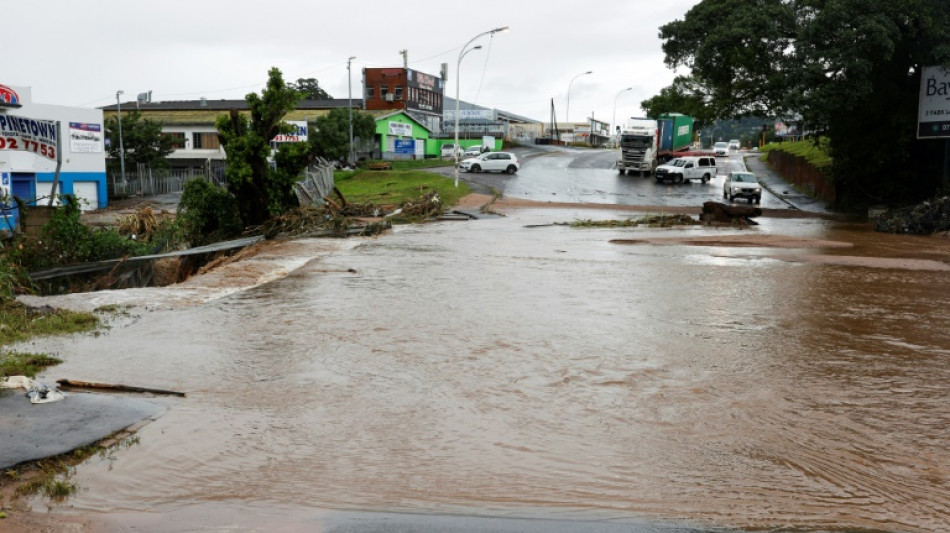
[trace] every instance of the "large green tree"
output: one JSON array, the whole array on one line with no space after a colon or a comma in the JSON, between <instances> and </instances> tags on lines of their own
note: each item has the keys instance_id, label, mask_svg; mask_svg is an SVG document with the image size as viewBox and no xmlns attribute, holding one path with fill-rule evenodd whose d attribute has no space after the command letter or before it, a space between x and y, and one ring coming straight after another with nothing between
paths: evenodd
<instances>
[{"instance_id":1,"label":"large green tree","mask_svg":"<svg viewBox=\"0 0 950 533\"><path fill-rule=\"evenodd\" d=\"M228 162L225 174L229 191L236 200L241 218L245 226L257 225L295 205L296 199L292 189L308 160L308 147L306 143L280 143L274 156L275 166L269 162L272 150L270 141L279 133L291 133L294 127L282 121L283 117L294 108L300 97L299 93L285 84L279 69L273 67L269 72L268 82L261 94L251 93L245 97L250 111L250 118L236 111L218 118L216 124Z\"/></svg>"},{"instance_id":2,"label":"large green tree","mask_svg":"<svg viewBox=\"0 0 950 533\"><path fill-rule=\"evenodd\" d=\"M320 87L317 79L313 78L300 78L294 83L288 83L288 87L301 93L302 99L311 100L328 100L333 98L324 89Z\"/></svg>"},{"instance_id":3,"label":"large green tree","mask_svg":"<svg viewBox=\"0 0 950 533\"><path fill-rule=\"evenodd\" d=\"M344 158L348 155L349 147L349 110L338 108L332 110L326 115L317 118L312 132L309 138L312 152L317 156L335 160ZM368 113L357 111L352 112L354 145L357 139L369 139L374 135L376 126L374 117Z\"/></svg>"},{"instance_id":4,"label":"large green tree","mask_svg":"<svg viewBox=\"0 0 950 533\"><path fill-rule=\"evenodd\" d=\"M916 108L922 65L950 64L950 10L946 0L702 0L683 17L659 28L668 67L689 67L692 78L706 90L713 113L722 119L746 114L771 116L800 115L807 129L827 135L834 160L833 174L840 203L855 206L871 203L915 200L934 191L939 181L936 160L940 143L916 140Z\"/></svg>"},{"instance_id":5,"label":"large green tree","mask_svg":"<svg viewBox=\"0 0 950 533\"><path fill-rule=\"evenodd\" d=\"M702 124L707 124L715 118L714 113L707 103L709 99L702 86L689 77L685 76L678 76L670 86L663 88L659 94L641 102L641 106L649 118L657 119L661 114L674 113L680 113L694 117L698 123L697 127Z\"/></svg>"},{"instance_id":6,"label":"large green tree","mask_svg":"<svg viewBox=\"0 0 950 533\"><path fill-rule=\"evenodd\" d=\"M177 144L180 140L167 136L162 135L162 123L143 118L138 110L122 111L122 125L121 146L127 168L131 168L140 163L149 165L154 168L162 168L167 167L166 157L175 150ZM107 155L113 160L109 164L118 168L120 160L120 145L119 122L117 115L105 119L105 132L110 141Z\"/></svg>"}]
</instances>

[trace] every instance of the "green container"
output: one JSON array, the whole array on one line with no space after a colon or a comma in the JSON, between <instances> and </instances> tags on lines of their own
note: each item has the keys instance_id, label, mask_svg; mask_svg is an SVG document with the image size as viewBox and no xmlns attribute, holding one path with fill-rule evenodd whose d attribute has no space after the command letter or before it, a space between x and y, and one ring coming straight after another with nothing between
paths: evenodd
<instances>
[{"instance_id":1,"label":"green container","mask_svg":"<svg viewBox=\"0 0 950 533\"><path fill-rule=\"evenodd\" d=\"M688 147L692 144L693 140L694 118L677 113L661 114L659 118L668 124L672 123L672 128L670 134L671 142L668 148L664 146L664 148L673 151L678 151Z\"/></svg>"}]
</instances>

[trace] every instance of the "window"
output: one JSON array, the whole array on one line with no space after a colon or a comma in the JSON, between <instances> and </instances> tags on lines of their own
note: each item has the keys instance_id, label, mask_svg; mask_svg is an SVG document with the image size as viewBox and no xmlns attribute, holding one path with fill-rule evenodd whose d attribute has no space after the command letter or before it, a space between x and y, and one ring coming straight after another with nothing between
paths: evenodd
<instances>
[{"instance_id":1,"label":"window","mask_svg":"<svg viewBox=\"0 0 950 533\"><path fill-rule=\"evenodd\" d=\"M366 99L373 99L374 97L374 87L366 87Z\"/></svg>"},{"instance_id":2,"label":"window","mask_svg":"<svg viewBox=\"0 0 950 533\"><path fill-rule=\"evenodd\" d=\"M380 87L380 98L386 99L384 97L388 94L389 90L388 91L389 87L384 85Z\"/></svg>"},{"instance_id":3,"label":"window","mask_svg":"<svg viewBox=\"0 0 950 533\"><path fill-rule=\"evenodd\" d=\"M395 88L395 94L394 98L397 100L402 100L403 98L403 88L402 86L398 86L396 87Z\"/></svg>"},{"instance_id":4,"label":"window","mask_svg":"<svg viewBox=\"0 0 950 533\"><path fill-rule=\"evenodd\" d=\"M196 149L218 149L220 145L217 133L201 133L195 132L193 140L193 147Z\"/></svg>"},{"instance_id":5,"label":"window","mask_svg":"<svg viewBox=\"0 0 950 533\"><path fill-rule=\"evenodd\" d=\"M173 149L179 149L186 148L185 133L181 132L163 132L162 135L164 137L168 137L174 139Z\"/></svg>"}]
</instances>

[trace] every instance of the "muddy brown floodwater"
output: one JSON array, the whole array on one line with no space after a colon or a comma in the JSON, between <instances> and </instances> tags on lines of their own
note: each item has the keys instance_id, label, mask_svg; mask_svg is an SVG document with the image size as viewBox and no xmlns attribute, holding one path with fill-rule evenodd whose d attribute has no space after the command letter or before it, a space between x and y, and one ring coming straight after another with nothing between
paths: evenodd
<instances>
[{"instance_id":1,"label":"muddy brown floodwater","mask_svg":"<svg viewBox=\"0 0 950 533\"><path fill-rule=\"evenodd\" d=\"M91 460L77 469L80 494L45 519L79 523L92 530L111 530L149 523L147 517L176 517L205 525L240 524L266 509L277 530L324 509L503 516L654 518L715 527L821 530L843 528L895 531L950 531L950 240L876 234L862 226L817 219L759 219L762 225L744 230L699 227L599 229L528 225L630 215L609 210L520 209L498 219L398 227L392 234L365 240L304 240L272 245L253 257L175 287L110 292L41 299L48 304L90 308L110 302L134 306L106 335L43 340L30 347L57 352L66 362L50 370L46 379L84 379L187 391L185 399L162 399L171 409L139 432L140 443L108 460Z\"/></svg>"}]
</instances>

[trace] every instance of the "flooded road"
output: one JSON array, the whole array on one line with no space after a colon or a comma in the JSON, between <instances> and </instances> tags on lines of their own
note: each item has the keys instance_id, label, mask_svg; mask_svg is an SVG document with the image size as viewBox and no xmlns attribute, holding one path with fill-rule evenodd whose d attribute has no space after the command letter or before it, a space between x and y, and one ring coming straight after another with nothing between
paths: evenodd
<instances>
[{"instance_id":1,"label":"flooded road","mask_svg":"<svg viewBox=\"0 0 950 533\"><path fill-rule=\"evenodd\" d=\"M816 219L766 219L753 229L586 229L535 225L596 217L620 218L615 212L548 209L516 211L505 218L401 227L374 240L304 240L284 244L280 254L257 257L259 267L278 265L290 275L237 291L242 269L164 289L141 289L42 299L51 305L96 306L112 302L134 306L104 335L38 341L29 349L53 351L66 361L46 375L186 391L185 399L160 399L170 410L139 432L140 442L110 460L90 460L76 471L81 493L53 516L78 516L93 530L116 530L156 516L179 516L210 527L246 524L262 511L276 530L314 530L312 517L327 509L502 517L650 519L708 527L821 530L844 528L893 531L950 531L950 271L950 241L870 233L863 227ZM770 246L768 236L797 238L790 246ZM751 244L728 240L736 236L766 237Z\"/></svg>"}]
</instances>

